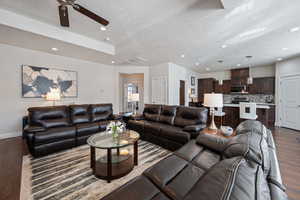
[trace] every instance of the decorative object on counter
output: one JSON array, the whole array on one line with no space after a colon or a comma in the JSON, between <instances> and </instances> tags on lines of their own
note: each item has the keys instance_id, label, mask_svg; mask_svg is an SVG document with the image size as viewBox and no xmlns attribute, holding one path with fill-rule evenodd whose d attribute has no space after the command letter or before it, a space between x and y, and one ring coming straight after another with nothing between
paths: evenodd
<instances>
[{"instance_id":1,"label":"decorative object on counter","mask_svg":"<svg viewBox=\"0 0 300 200\"><path fill-rule=\"evenodd\" d=\"M222 130L220 129L216 130L212 130L208 128L203 129L200 133L201 134L208 134L215 135L225 138L231 138L235 136L236 135L235 131L231 131L233 132L229 135L228 133L228 135L224 134Z\"/></svg>"},{"instance_id":2,"label":"decorative object on counter","mask_svg":"<svg viewBox=\"0 0 300 200\"><path fill-rule=\"evenodd\" d=\"M195 86L195 77L193 76L191 76L191 86Z\"/></svg>"},{"instance_id":3,"label":"decorative object on counter","mask_svg":"<svg viewBox=\"0 0 300 200\"><path fill-rule=\"evenodd\" d=\"M218 81L219 85L223 85L223 80L221 79L219 80Z\"/></svg>"},{"instance_id":4,"label":"decorative object on counter","mask_svg":"<svg viewBox=\"0 0 300 200\"><path fill-rule=\"evenodd\" d=\"M217 130L218 128L216 126L214 119L215 112L215 108L223 107L223 94L212 93L210 94L204 94L204 106L211 108L211 114L212 118L211 123L209 127L209 129L213 130Z\"/></svg>"},{"instance_id":5,"label":"decorative object on counter","mask_svg":"<svg viewBox=\"0 0 300 200\"><path fill-rule=\"evenodd\" d=\"M45 99L48 101L52 101L53 102L53 106L55 106L55 102L60 100L61 98L61 92L59 88L50 88L50 92L49 92L45 95Z\"/></svg>"},{"instance_id":6,"label":"decorative object on counter","mask_svg":"<svg viewBox=\"0 0 300 200\"><path fill-rule=\"evenodd\" d=\"M249 103L241 102L239 103L240 117L241 119L245 119L256 120L258 116L257 117L256 110L256 103Z\"/></svg>"},{"instance_id":7,"label":"decorative object on counter","mask_svg":"<svg viewBox=\"0 0 300 200\"><path fill-rule=\"evenodd\" d=\"M220 129L223 135L226 136L231 136L233 133L233 128L232 128L229 126L221 126Z\"/></svg>"},{"instance_id":8,"label":"decorative object on counter","mask_svg":"<svg viewBox=\"0 0 300 200\"><path fill-rule=\"evenodd\" d=\"M27 98L41 98L49 92L51 88L59 88L61 92L61 97L77 97L77 72L73 71L53 69L42 67L37 67L26 65L22 65L22 97Z\"/></svg>"},{"instance_id":9,"label":"decorative object on counter","mask_svg":"<svg viewBox=\"0 0 300 200\"><path fill-rule=\"evenodd\" d=\"M125 126L122 122L118 121L113 121L109 123L106 130L110 135L111 133L113 138L118 138L119 134L123 132L125 130Z\"/></svg>"}]
</instances>

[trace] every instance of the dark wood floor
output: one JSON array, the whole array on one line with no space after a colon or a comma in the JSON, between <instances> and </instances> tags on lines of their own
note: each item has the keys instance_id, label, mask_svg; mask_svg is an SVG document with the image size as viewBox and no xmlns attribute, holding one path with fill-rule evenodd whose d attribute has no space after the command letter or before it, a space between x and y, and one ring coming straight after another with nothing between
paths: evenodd
<instances>
[{"instance_id":1,"label":"dark wood floor","mask_svg":"<svg viewBox=\"0 0 300 200\"><path fill-rule=\"evenodd\" d=\"M290 200L300 200L300 133L289 129L276 128L273 132L277 148L278 156L279 161L284 182L287 187L287 190ZM17 138L8 139L4 140L0 140L0 200L19 200L20 189L21 175L22 159L22 155L27 153L27 150L21 138Z\"/></svg>"}]
</instances>

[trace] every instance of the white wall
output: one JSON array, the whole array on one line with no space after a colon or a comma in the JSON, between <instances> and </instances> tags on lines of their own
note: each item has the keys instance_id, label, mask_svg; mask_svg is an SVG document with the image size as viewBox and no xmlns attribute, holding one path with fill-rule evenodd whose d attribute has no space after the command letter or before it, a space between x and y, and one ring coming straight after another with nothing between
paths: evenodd
<instances>
[{"instance_id":1,"label":"white wall","mask_svg":"<svg viewBox=\"0 0 300 200\"><path fill-rule=\"evenodd\" d=\"M65 99L57 104L86 103L111 103L116 104L115 92L115 67L65 57L45 53L6 45L0 44L0 53L1 57L0 62L0 113L0 138L16 136L21 134L22 116L26 115L27 107L52 105L51 102L44 101L43 99L26 99L21 97L21 65L26 64L36 66L63 69L78 71L78 98L71 98Z\"/></svg>"},{"instance_id":2,"label":"white wall","mask_svg":"<svg viewBox=\"0 0 300 200\"><path fill-rule=\"evenodd\" d=\"M287 76L300 75L300 57L296 57L294 58L293 58L276 63L276 89L275 93L276 97L276 103L277 107L276 108L276 123L274 123L278 126L281 126L280 115L281 105L280 101L281 97L280 96L281 92L280 85L280 81L283 77ZM300 92L300 88L299 91L297 92Z\"/></svg>"},{"instance_id":3,"label":"white wall","mask_svg":"<svg viewBox=\"0 0 300 200\"><path fill-rule=\"evenodd\" d=\"M170 105L179 105L179 96L180 80L186 81L185 82L185 105L188 105L189 100L190 102L189 95L189 90L191 87L191 76L194 76L196 79L196 84L194 87L197 94L197 80L200 75L199 73L193 71L186 68L182 66L177 65L173 63L163 63L158 65L152 66L150 68L150 86L151 84L152 77L156 77L163 76L167 77L168 83L168 92L167 96L169 106Z\"/></svg>"},{"instance_id":4,"label":"white wall","mask_svg":"<svg viewBox=\"0 0 300 200\"><path fill-rule=\"evenodd\" d=\"M114 106L115 111L117 112L122 111L122 103L119 103L123 101L122 97L119 95L121 91L120 87L124 87L122 86L121 85L120 74L144 74L144 103L149 103L151 102L150 97L150 71L148 66L116 66L115 74L116 76L115 80L115 85L118 86L115 90L115 95L118 97L116 102L116 106Z\"/></svg>"}]
</instances>

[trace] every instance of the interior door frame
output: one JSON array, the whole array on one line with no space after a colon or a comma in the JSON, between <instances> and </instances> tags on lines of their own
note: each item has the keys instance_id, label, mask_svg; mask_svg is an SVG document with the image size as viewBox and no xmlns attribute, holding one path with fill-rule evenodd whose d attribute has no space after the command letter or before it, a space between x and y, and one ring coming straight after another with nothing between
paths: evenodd
<instances>
[{"instance_id":1,"label":"interior door frame","mask_svg":"<svg viewBox=\"0 0 300 200\"><path fill-rule=\"evenodd\" d=\"M278 117L279 117L278 122L279 120L279 127L290 128L288 127L283 126L283 121L282 123L283 116L283 112L282 99L281 101L282 97L282 81L283 81L288 78L299 77L300 79L300 73L296 73L294 74L290 74L279 76L278 88L277 92L279 93L275 96L278 97L278 100L275 100L278 102L277 107L278 105L278 109L276 109L276 112L279 112ZM300 125L298 129L299 131L300 129ZM292 129L291 127L290 129Z\"/></svg>"},{"instance_id":2,"label":"interior door frame","mask_svg":"<svg viewBox=\"0 0 300 200\"><path fill-rule=\"evenodd\" d=\"M184 80L180 80L179 95L179 105L185 106L185 94L186 92L185 93L186 87L185 89L186 85L186 81ZM182 84L183 82L183 86L182 88ZM183 92L181 91L182 89L183 91Z\"/></svg>"}]
</instances>

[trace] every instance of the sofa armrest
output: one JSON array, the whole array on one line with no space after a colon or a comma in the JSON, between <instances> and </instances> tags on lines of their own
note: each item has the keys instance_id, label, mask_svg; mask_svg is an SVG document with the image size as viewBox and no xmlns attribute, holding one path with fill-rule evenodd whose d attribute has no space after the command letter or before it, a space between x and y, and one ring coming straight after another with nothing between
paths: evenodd
<instances>
[{"instance_id":1,"label":"sofa armrest","mask_svg":"<svg viewBox=\"0 0 300 200\"><path fill-rule=\"evenodd\" d=\"M185 126L183 129L183 131L190 132L199 132L203 130L205 127L206 129L206 124L199 124L197 125L193 125Z\"/></svg>"},{"instance_id":2,"label":"sofa armrest","mask_svg":"<svg viewBox=\"0 0 300 200\"><path fill-rule=\"evenodd\" d=\"M133 120L143 120L144 118L143 114L135 114L137 115L132 115L131 118Z\"/></svg>"},{"instance_id":3,"label":"sofa armrest","mask_svg":"<svg viewBox=\"0 0 300 200\"><path fill-rule=\"evenodd\" d=\"M202 145L218 152L222 153L227 146L228 141L229 143L229 139L216 135L206 134L201 134L197 137L196 142L197 144Z\"/></svg>"},{"instance_id":4,"label":"sofa armrest","mask_svg":"<svg viewBox=\"0 0 300 200\"><path fill-rule=\"evenodd\" d=\"M35 126L27 125L24 127L24 131L28 133L32 133L46 131L46 128L45 128L41 126Z\"/></svg>"},{"instance_id":5,"label":"sofa armrest","mask_svg":"<svg viewBox=\"0 0 300 200\"><path fill-rule=\"evenodd\" d=\"M114 114L113 116L112 114L112 118L111 116L112 120L122 120L122 115Z\"/></svg>"}]
</instances>

